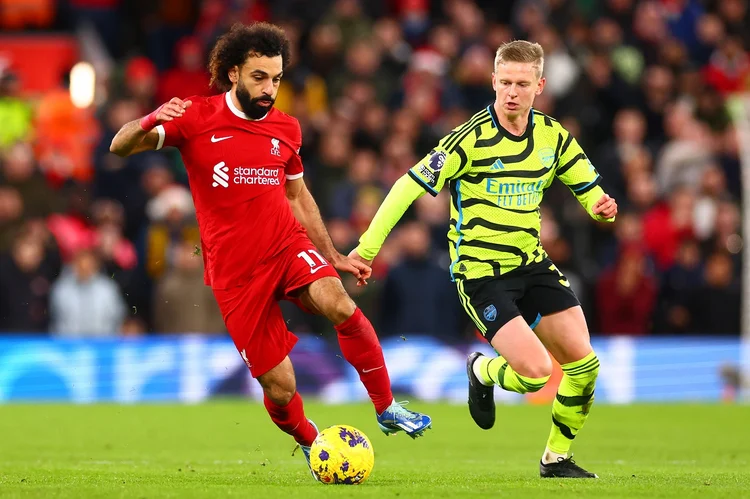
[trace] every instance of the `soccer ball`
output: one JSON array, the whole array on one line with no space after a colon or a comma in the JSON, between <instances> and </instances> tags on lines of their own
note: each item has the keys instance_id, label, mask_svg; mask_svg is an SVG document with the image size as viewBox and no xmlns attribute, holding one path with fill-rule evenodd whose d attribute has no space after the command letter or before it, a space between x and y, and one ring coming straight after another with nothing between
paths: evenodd
<instances>
[{"instance_id":1,"label":"soccer ball","mask_svg":"<svg viewBox=\"0 0 750 499\"><path fill-rule=\"evenodd\" d=\"M345 425L335 425L321 431L316 438L311 447L310 459L313 473L322 483L355 485L363 483L369 477L374 465L374 455L371 443L365 434L353 427Z\"/></svg>"}]
</instances>

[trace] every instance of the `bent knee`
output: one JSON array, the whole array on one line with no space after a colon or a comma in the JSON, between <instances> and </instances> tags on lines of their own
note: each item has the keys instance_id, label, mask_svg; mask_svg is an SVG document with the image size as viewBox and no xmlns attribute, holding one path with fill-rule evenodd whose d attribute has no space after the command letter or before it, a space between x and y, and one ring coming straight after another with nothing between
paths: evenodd
<instances>
[{"instance_id":1,"label":"bent knee","mask_svg":"<svg viewBox=\"0 0 750 499\"><path fill-rule=\"evenodd\" d=\"M270 399L275 405L283 407L290 403L296 391L295 386L284 386L275 384L268 386L263 386L264 393L268 399Z\"/></svg>"},{"instance_id":2,"label":"bent knee","mask_svg":"<svg viewBox=\"0 0 750 499\"><path fill-rule=\"evenodd\" d=\"M344 322L352 316L356 310L356 305L348 295L345 295L337 301L332 312L333 317L330 318L334 324L338 325Z\"/></svg>"},{"instance_id":3,"label":"bent knee","mask_svg":"<svg viewBox=\"0 0 750 499\"><path fill-rule=\"evenodd\" d=\"M522 387L522 393L532 392L536 392L542 389L550 379L552 371L552 363L550 359L546 362L540 361L539 363L529 364L525 367L524 373L529 373L525 374L517 373L519 382Z\"/></svg>"},{"instance_id":4,"label":"bent knee","mask_svg":"<svg viewBox=\"0 0 750 499\"><path fill-rule=\"evenodd\" d=\"M292 399L296 392L296 381L293 375L289 376L277 375L271 376L272 373L268 373L258 378L258 381L263 389L265 396L277 406L286 406Z\"/></svg>"},{"instance_id":5,"label":"bent knee","mask_svg":"<svg viewBox=\"0 0 750 499\"><path fill-rule=\"evenodd\" d=\"M356 305L345 291L330 301L328 306L321 312L336 326L340 325L350 318L356 311Z\"/></svg>"},{"instance_id":6,"label":"bent knee","mask_svg":"<svg viewBox=\"0 0 750 499\"><path fill-rule=\"evenodd\" d=\"M553 363L549 356L544 356L537 359L530 359L517 368L516 372L527 378L540 380L543 379L549 379L553 371Z\"/></svg>"},{"instance_id":7,"label":"bent knee","mask_svg":"<svg viewBox=\"0 0 750 499\"><path fill-rule=\"evenodd\" d=\"M327 277L313 283L304 301L305 306L328 318L335 325L342 323L352 316L356 309L356 305L344 288L341 281L334 278Z\"/></svg>"}]
</instances>

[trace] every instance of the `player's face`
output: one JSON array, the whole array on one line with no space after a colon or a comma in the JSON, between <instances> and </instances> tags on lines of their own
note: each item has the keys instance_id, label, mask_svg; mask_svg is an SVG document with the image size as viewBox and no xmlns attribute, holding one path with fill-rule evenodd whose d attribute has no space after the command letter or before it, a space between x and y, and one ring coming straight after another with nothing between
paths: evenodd
<instances>
[{"instance_id":1,"label":"player's face","mask_svg":"<svg viewBox=\"0 0 750 499\"><path fill-rule=\"evenodd\" d=\"M513 120L528 113L533 104L535 97L542 93L545 83L545 78L538 78L533 63L506 62L499 64L492 76L493 87L496 92L496 99L508 119Z\"/></svg>"},{"instance_id":2,"label":"player's face","mask_svg":"<svg viewBox=\"0 0 750 499\"><path fill-rule=\"evenodd\" d=\"M235 70L236 85L235 93L244 113L252 119L260 119L269 112L275 101L283 72L281 56L271 57L250 55L242 66ZM230 80L233 75L230 71Z\"/></svg>"}]
</instances>

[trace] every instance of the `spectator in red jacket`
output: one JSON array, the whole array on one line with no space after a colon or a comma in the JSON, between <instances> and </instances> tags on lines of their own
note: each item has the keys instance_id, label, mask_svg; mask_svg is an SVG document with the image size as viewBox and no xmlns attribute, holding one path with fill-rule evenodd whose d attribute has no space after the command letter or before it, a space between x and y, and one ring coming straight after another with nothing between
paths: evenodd
<instances>
[{"instance_id":1,"label":"spectator in red jacket","mask_svg":"<svg viewBox=\"0 0 750 499\"><path fill-rule=\"evenodd\" d=\"M209 76L205 69L203 50L200 40L192 35L181 39L175 47L176 65L161 75L157 91L157 102L167 102L173 97L185 98L195 95L210 95L211 91L209 87Z\"/></svg>"},{"instance_id":2,"label":"spectator in red jacket","mask_svg":"<svg viewBox=\"0 0 750 499\"><path fill-rule=\"evenodd\" d=\"M643 222L643 230L644 242L648 251L654 258L659 270L663 271L669 268L674 262L678 249L683 241L693 237L695 195L689 187L679 187L669 195L667 202L659 204L645 214Z\"/></svg>"},{"instance_id":3,"label":"spectator in red jacket","mask_svg":"<svg viewBox=\"0 0 750 499\"><path fill-rule=\"evenodd\" d=\"M707 83L712 86L723 95L731 94L743 90L746 76L750 73L750 58L743 48L742 40L738 37L727 37L711 57L709 64L704 70L704 77Z\"/></svg>"},{"instance_id":4,"label":"spectator in red jacket","mask_svg":"<svg viewBox=\"0 0 750 499\"><path fill-rule=\"evenodd\" d=\"M604 272L599 280L597 288L599 320L600 325L599 332L606 334L644 335L650 331L652 313L656 305L657 289L657 283L648 266L646 255L640 248L631 247L622 251L617 263L614 267Z\"/></svg>"}]
</instances>

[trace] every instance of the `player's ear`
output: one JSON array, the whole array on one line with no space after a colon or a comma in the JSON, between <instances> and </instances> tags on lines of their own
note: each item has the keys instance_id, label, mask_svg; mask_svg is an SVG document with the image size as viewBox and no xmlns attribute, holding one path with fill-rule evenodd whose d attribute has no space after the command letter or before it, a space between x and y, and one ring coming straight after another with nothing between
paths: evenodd
<instances>
[{"instance_id":1,"label":"player's ear","mask_svg":"<svg viewBox=\"0 0 750 499\"><path fill-rule=\"evenodd\" d=\"M229 78L232 83L235 84L238 82L239 78L239 69L236 65L229 70Z\"/></svg>"},{"instance_id":2,"label":"player's ear","mask_svg":"<svg viewBox=\"0 0 750 499\"><path fill-rule=\"evenodd\" d=\"M493 90L497 91L496 82L496 74L493 70L492 75L492 86Z\"/></svg>"},{"instance_id":3,"label":"player's ear","mask_svg":"<svg viewBox=\"0 0 750 499\"><path fill-rule=\"evenodd\" d=\"M539 79L539 81L538 86L536 91L536 95L540 95L542 92L545 86L546 82L546 78L543 77Z\"/></svg>"}]
</instances>

